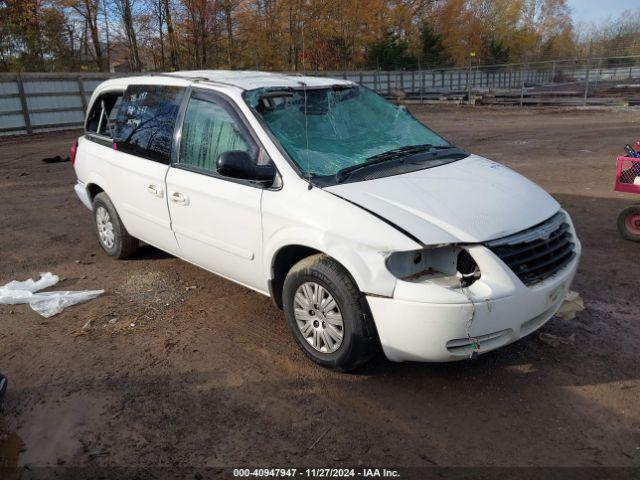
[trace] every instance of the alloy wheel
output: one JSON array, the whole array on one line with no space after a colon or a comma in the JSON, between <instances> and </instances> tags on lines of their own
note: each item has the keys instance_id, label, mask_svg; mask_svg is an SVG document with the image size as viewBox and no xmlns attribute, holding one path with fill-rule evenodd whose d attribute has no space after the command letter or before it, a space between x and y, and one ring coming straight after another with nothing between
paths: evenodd
<instances>
[{"instance_id":1,"label":"alloy wheel","mask_svg":"<svg viewBox=\"0 0 640 480\"><path fill-rule=\"evenodd\" d=\"M294 300L294 315L297 325L305 340L316 350L322 353L333 353L342 345L344 333L344 322L338 304L326 288L314 282L305 282L296 289Z\"/></svg>"},{"instance_id":2,"label":"alloy wheel","mask_svg":"<svg viewBox=\"0 0 640 480\"><path fill-rule=\"evenodd\" d=\"M115 236L114 227L108 210L102 206L99 206L96 211L96 222L99 238L102 245L108 249L112 249L115 244Z\"/></svg>"}]
</instances>

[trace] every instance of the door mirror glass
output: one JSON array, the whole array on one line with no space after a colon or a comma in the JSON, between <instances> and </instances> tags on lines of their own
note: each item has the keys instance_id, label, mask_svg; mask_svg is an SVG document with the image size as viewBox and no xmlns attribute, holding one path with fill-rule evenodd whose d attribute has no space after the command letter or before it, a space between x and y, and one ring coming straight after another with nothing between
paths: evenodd
<instances>
[{"instance_id":1,"label":"door mirror glass","mask_svg":"<svg viewBox=\"0 0 640 480\"><path fill-rule=\"evenodd\" d=\"M219 155L216 161L217 170L220 175L239 179L255 181L265 184L273 182L275 175L275 167L271 164L261 165L257 165L251 156L247 152L239 150L230 150Z\"/></svg>"}]
</instances>

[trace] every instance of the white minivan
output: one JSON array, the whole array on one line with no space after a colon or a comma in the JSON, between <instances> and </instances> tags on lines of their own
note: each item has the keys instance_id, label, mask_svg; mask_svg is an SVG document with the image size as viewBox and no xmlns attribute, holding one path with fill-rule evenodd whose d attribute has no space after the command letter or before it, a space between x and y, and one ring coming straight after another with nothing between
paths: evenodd
<instances>
[{"instance_id":1,"label":"white minivan","mask_svg":"<svg viewBox=\"0 0 640 480\"><path fill-rule=\"evenodd\" d=\"M92 95L83 134L72 149L78 198L93 212L98 240L105 253L119 259L131 255L141 241L268 296L284 313L298 346L314 361L326 367L349 371L365 362L381 348L390 361L448 361L464 359L499 348L537 330L556 313L577 270L581 247L569 216L546 191L506 167L456 147L415 119L403 106L393 105L367 88L345 80L255 72L221 71L193 71L112 79L101 84Z\"/></svg>"}]
</instances>

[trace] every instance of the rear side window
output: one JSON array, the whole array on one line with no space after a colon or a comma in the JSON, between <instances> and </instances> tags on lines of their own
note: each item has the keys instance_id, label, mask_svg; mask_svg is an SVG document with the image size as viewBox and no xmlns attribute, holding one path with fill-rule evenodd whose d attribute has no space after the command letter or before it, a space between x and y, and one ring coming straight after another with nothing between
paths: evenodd
<instances>
[{"instance_id":1,"label":"rear side window","mask_svg":"<svg viewBox=\"0 0 640 480\"><path fill-rule=\"evenodd\" d=\"M95 101L87 118L86 128L86 132L92 134L96 134L107 137L112 138L115 122L123 94L122 90L101 94Z\"/></svg>"},{"instance_id":2,"label":"rear side window","mask_svg":"<svg viewBox=\"0 0 640 480\"><path fill-rule=\"evenodd\" d=\"M184 91L183 87L135 85L128 87L125 93L116 119L114 141L116 149L148 159L169 164L171 156L171 148L175 123Z\"/></svg>"}]
</instances>

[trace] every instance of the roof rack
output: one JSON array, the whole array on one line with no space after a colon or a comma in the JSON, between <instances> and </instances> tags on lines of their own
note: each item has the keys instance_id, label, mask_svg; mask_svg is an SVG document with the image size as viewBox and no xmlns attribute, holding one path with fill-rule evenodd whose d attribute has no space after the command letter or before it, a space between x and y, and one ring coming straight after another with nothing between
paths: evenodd
<instances>
[{"instance_id":1,"label":"roof rack","mask_svg":"<svg viewBox=\"0 0 640 480\"><path fill-rule=\"evenodd\" d=\"M238 85L231 83L215 80L205 77L194 77L181 75L178 73L151 72L150 72L144 75L155 76L163 76L173 78L177 78L182 79L196 83L199 82L204 82L232 87L241 89L242 91L246 91L246 89Z\"/></svg>"}]
</instances>

